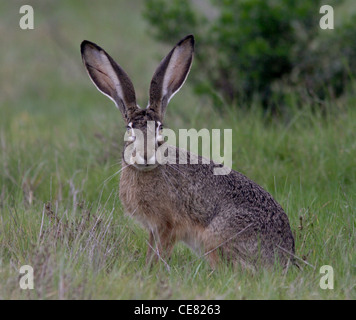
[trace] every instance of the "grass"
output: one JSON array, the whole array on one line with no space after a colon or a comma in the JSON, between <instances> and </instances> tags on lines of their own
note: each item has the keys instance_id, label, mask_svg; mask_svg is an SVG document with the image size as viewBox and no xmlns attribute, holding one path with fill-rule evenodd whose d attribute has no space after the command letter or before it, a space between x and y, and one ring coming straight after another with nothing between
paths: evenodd
<instances>
[{"instance_id":1,"label":"grass","mask_svg":"<svg viewBox=\"0 0 356 320\"><path fill-rule=\"evenodd\" d=\"M356 141L355 137L356 99L352 89L342 100L327 102L323 113L313 112L309 106L297 110L293 106L285 119L266 118L258 110L246 111L228 108L223 115L217 113L207 102L194 97L188 84L172 100L168 109L166 123L170 128L229 128L233 129L233 168L242 172L268 190L287 211L296 240L296 255L315 268L301 262L302 270L290 269L288 273L264 271L253 274L245 270L234 270L224 267L212 272L207 263L182 245L177 246L169 263L170 271L161 263L150 269L144 264L148 235L130 219L124 216L118 196L118 175L114 175L120 168L121 144L124 126L119 113L108 99L98 93L88 79L80 60L79 45L83 39L91 40L106 48L132 77L140 104L145 106L149 81L159 60L169 50L152 41L149 29L140 16L141 2L120 4L113 0L104 7L95 3L88 5L81 1L61 1L60 5L54 2L33 1L35 13L35 30L23 31L18 26L18 3L9 1L0 3L0 33L2 40L0 71L2 93L0 97L0 299L352 299L356 299L355 215L356 173L355 169ZM19 286L19 267L31 264L35 273L35 290L21 290ZM322 276L319 272L321 265L331 265L334 270L334 290L321 290L319 283Z\"/></svg>"}]
</instances>

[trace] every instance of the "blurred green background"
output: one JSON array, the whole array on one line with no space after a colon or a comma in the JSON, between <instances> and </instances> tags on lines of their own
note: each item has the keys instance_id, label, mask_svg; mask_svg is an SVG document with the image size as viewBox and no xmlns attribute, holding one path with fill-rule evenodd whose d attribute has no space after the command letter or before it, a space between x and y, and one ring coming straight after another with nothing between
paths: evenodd
<instances>
[{"instance_id":1,"label":"blurred green background","mask_svg":"<svg viewBox=\"0 0 356 320\"><path fill-rule=\"evenodd\" d=\"M303 80L296 84L284 79L281 84L272 86L283 89L266 105L257 90L251 94L252 99L233 98L229 100L214 85L220 71L206 61L206 53L218 67L237 51L219 52L219 47L203 34L207 26L199 17L208 17L217 2L189 1L198 17L194 26L175 1L118 1L46 0L20 1L2 0L0 4L0 251L0 299L121 299L168 299L173 298L248 299L350 299L355 298L355 216L356 172L355 167L356 145L355 133L356 109L354 70L350 70L341 94L304 97ZM304 270L291 270L287 273L262 271L256 275L244 270L221 269L212 271L206 263L181 244L176 248L169 266L161 265L150 268L145 265L147 234L132 221L124 216L117 196L122 139L125 128L121 115L110 100L97 91L89 79L82 64L79 47L82 40L90 40L104 48L128 73L135 86L138 103L144 108L147 104L149 83L157 65L179 39L181 32L195 34L197 39L195 60L186 84L169 104L165 124L175 130L182 128L231 128L233 132L233 168L240 171L267 189L287 211L296 240L296 253ZM326 31L334 39L341 21L352 25L356 6L353 0L346 0L335 5L335 31ZM25 264L33 265L35 272L35 289L30 291L18 289L19 267ZM321 290L319 268L327 263L335 269L335 290ZM34 30L21 30L19 9L22 4L32 5L35 16ZM330 54L339 58L338 48L348 48L348 43L318 47L326 65ZM176 15L153 6L158 3L176 6L183 31L175 26ZM251 15L243 18L263 30L264 26ZM240 85L247 78L239 79L236 71L231 79L233 84ZM227 18L226 32L237 25ZM229 49L227 35L219 39ZM242 48L238 48L246 61L249 56ZM319 80L317 71L310 72ZM162 39L166 31L170 36ZM156 24L151 21L156 14Z\"/></svg>"},{"instance_id":2,"label":"blurred green background","mask_svg":"<svg viewBox=\"0 0 356 320\"><path fill-rule=\"evenodd\" d=\"M202 1L174 0L169 2L162 0L147 0L143 16L149 21L156 38L168 44L172 38L179 38L193 30L198 43L196 64L197 68L193 80L196 93L207 96L213 100L215 108L224 109L225 105L233 103L235 106L248 108L252 101L259 101L263 108L278 113L288 113L290 97L298 97L298 105L310 104L322 109L320 102L343 95L354 78L354 71L356 67L356 45L353 40L356 33L356 16L354 7L350 1L336 0L299 1L287 0L248 0Z\"/></svg>"}]
</instances>

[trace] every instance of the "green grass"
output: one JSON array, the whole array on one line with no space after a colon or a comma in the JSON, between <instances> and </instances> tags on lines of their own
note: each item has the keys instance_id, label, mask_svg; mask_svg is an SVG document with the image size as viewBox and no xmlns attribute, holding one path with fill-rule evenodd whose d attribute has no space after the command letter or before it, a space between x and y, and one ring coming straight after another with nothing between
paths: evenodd
<instances>
[{"instance_id":1,"label":"green grass","mask_svg":"<svg viewBox=\"0 0 356 320\"><path fill-rule=\"evenodd\" d=\"M233 129L233 168L242 172L268 190L287 211L296 241L296 255L316 268L301 262L302 270L290 269L288 273L265 271L255 273L223 267L213 272L207 263L182 245L177 246L169 263L169 271L163 263L150 268L145 265L147 234L130 219L124 216L118 196L118 176L114 174L120 169L121 144L124 126L119 113L107 98L98 93L86 75L80 59L79 44L84 39L92 40L105 48L129 73L136 87L139 103L145 107L149 81L159 60L169 50L151 40L149 28L140 16L142 2L120 4L112 0L103 7L93 2L89 5L82 1L63 1L46 5L43 1L33 1L35 13L35 30L25 31L18 27L18 2L7 1L0 4L0 35L2 39L0 62L1 95L0 100L0 299L280 299L356 299L356 268L355 249L356 139L355 130L356 114L354 90L338 101L327 101L324 112L312 112L309 105L298 111L291 102L289 114L284 119L266 118L256 109L244 111L228 107L224 115L220 115L205 101L193 96L188 83L172 100L167 112L166 124L172 128L229 128ZM19 267L31 264L35 273L35 290L21 290L19 286ZM321 265L331 265L334 270L334 290L322 290L318 284L322 276L319 272Z\"/></svg>"}]
</instances>

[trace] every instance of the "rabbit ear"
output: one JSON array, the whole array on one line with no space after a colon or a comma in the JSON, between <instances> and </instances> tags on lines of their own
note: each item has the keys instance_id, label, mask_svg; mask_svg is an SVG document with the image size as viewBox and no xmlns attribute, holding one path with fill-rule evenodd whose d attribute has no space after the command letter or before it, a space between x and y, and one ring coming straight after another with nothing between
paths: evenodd
<instances>
[{"instance_id":1,"label":"rabbit ear","mask_svg":"<svg viewBox=\"0 0 356 320\"><path fill-rule=\"evenodd\" d=\"M152 79L150 87L150 96L149 107L157 113L163 119L167 105L176 92L178 92L184 83L190 70L192 62L194 50L194 39L193 35L188 35L180 41L177 44L164 59L160 63Z\"/></svg>"},{"instance_id":2,"label":"rabbit ear","mask_svg":"<svg viewBox=\"0 0 356 320\"><path fill-rule=\"evenodd\" d=\"M84 40L81 44L81 52L83 61L89 75L89 76L99 91L110 98L116 105L121 112L125 120L128 122L131 114L137 109L135 93L133 85L127 74L125 72L101 47L91 42Z\"/></svg>"}]
</instances>

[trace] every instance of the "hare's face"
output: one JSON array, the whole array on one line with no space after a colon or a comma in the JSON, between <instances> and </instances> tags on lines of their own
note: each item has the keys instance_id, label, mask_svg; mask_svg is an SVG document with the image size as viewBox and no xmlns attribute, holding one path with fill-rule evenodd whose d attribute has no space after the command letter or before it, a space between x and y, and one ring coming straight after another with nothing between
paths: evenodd
<instances>
[{"instance_id":1,"label":"hare's face","mask_svg":"<svg viewBox=\"0 0 356 320\"><path fill-rule=\"evenodd\" d=\"M158 166L156 159L157 149L163 142L162 129L162 119L164 119L166 108L170 100L180 89L184 83L189 73L192 62L194 50L194 36L188 35L176 44L176 45L160 63L154 74L150 84L149 99L149 105L146 109L142 109L137 106L135 92L133 85L129 77L123 69L114 61L112 57L96 44L89 41L83 41L81 45L82 58L87 71L91 79L99 91L111 99L120 111L127 125L127 132L125 136L125 144L123 156L124 161L127 165L131 165L140 170L150 171Z\"/></svg>"},{"instance_id":2,"label":"hare's face","mask_svg":"<svg viewBox=\"0 0 356 320\"><path fill-rule=\"evenodd\" d=\"M152 170L158 166L156 155L157 148L164 142L163 139L162 132L163 126L156 114L156 113L149 109L139 109L134 114L127 126L127 131L124 138L125 142L123 157L125 163L132 165L139 170L146 171Z\"/></svg>"}]
</instances>

